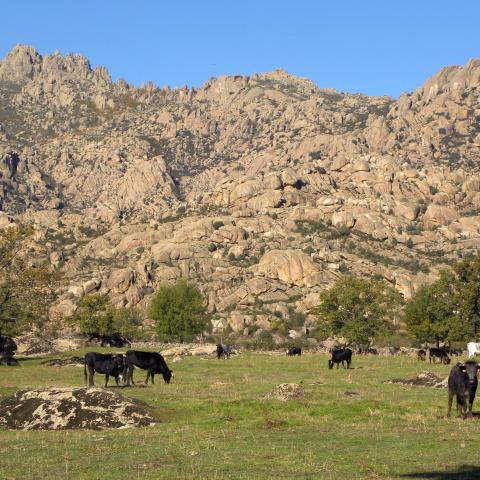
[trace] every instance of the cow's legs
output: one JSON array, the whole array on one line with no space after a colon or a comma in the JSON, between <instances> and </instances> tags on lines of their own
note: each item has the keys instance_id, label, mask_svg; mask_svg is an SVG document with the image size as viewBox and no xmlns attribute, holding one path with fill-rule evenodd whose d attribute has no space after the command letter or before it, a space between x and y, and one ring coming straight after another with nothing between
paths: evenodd
<instances>
[{"instance_id":1,"label":"cow's legs","mask_svg":"<svg viewBox=\"0 0 480 480\"><path fill-rule=\"evenodd\" d=\"M133 365L132 365L128 367L127 374L127 386L130 386L130 384L135 385L135 383L133 379Z\"/></svg>"},{"instance_id":2,"label":"cow's legs","mask_svg":"<svg viewBox=\"0 0 480 480\"><path fill-rule=\"evenodd\" d=\"M109 378L109 374L105 374L105 388L107 388Z\"/></svg>"},{"instance_id":3,"label":"cow's legs","mask_svg":"<svg viewBox=\"0 0 480 480\"><path fill-rule=\"evenodd\" d=\"M447 417L450 417L451 415L451 411L453 399L454 394L453 393L449 388L448 395L448 408ZM457 401L457 411L458 409L458 399Z\"/></svg>"},{"instance_id":4,"label":"cow's legs","mask_svg":"<svg viewBox=\"0 0 480 480\"><path fill-rule=\"evenodd\" d=\"M151 371L151 376L152 386L154 383L154 375L155 375L154 371Z\"/></svg>"},{"instance_id":5,"label":"cow's legs","mask_svg":"<svg viewBox=\"0 0 480 480\"><path fill-rule=\"evenodd\" d=\"M93 378L94 374L94 368L89 366L89 387L93 387L94 386L94 382Z\"/></svg>"},{"instance_id":6,"label":"cow's legs","mask_svg":"<svg viewBox=\"0 0 480 480\"><path fill-rule=\"evenodd\" d=\"M151 369L147 370L147 378L146 376L145 384L148 384L148 380L149 380L151 374L151 370L149 370Z\"/></svg>"},{"instance_id":7,"label":"cow's legs","mask_svg":"<svg viewBox=\"0 0 480 480\"><path fill-rule=\"evenodd\" d=\"M473 403L475 398L475 395L470 394L469 399L468 409L468 413L469 417L472 417L473 415L472 411L473 407Z\"/></svg>"}]
</instances>

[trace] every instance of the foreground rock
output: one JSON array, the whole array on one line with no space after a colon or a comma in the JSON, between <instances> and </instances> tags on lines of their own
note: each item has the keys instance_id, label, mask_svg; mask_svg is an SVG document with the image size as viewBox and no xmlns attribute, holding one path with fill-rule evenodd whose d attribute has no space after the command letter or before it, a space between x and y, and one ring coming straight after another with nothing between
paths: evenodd
<instances>
[{"instance_id":1,"label":"foreground rock","mask_svg":"<svg viewBox=\"0 0 480 480\"><path fill-rule=\"evenodd\" d=\"M284 383L277 386L269 393L264 396L264 398L269 399L276 399L282 401L287 401L302 397L305 393L303 387L298 384L294 383Z\"/></svg>"},{"instance_id":2,"label":"foreground rock","mask_svg":"<svg viewBox=\"0 0 480 480\"><path fill-rule=\"evenodd\" d=\"M426 372L421 372L418 376L410 379L394 379L385 383L390 383L416 386L438 388L446 388L447 386L448 378L442 378L431 372L425 371Z\"/></svg>"},{"instance_id":3,"label":"foreground rock","mask_svg":"<svg viewBox=\"0 0 480 480\"><path fill-rule=\"evenodd\" d=\"M153 426L155 422L151 414L142 406L132 400L114 392L95 388L47 388L45 389L22 390L0 402L0 425L11 429L26 430L92 429L123 428Z\"/></svg>"}]
</instances>

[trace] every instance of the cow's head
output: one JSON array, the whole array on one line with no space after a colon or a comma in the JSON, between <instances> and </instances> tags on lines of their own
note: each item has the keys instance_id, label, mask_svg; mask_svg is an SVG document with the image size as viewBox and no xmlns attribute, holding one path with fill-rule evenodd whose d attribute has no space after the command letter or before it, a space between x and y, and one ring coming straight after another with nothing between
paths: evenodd
<instances>
[{"instance_id":1,"label":"cow's head","mask_svg":"<svg viewBox=\"0 0 480 480\"><path fill-rule=\"evenodd\" d=\"M329 369L332 369L334 364L333 360L328 360L328 365Z\"/></svg>"},{"instance_id":2,"label":"cow's head","mask_svg":"<svg viewBox=\"0 0 480 480\"><path fill-rule=\"evenodd\" d=\"M469 380L469 381L474 382L477 376L478 371L480 367L477 362L473 361L468 361L464 363L466 364L461 364L460 366L460 370L468 376Z\"/></svg>"},{"instance_id":3,"label":"cow's head","mask_svg":"<svg viewBox=\"0 0 480 480\"><path fill-rule=\"evenodd\" d=\"M162 372L162 375L166 384L170 383L172 376L173 378L173 373L170 369L166 368L168 369L164 372Z\"/></svg>"}]
</instances>

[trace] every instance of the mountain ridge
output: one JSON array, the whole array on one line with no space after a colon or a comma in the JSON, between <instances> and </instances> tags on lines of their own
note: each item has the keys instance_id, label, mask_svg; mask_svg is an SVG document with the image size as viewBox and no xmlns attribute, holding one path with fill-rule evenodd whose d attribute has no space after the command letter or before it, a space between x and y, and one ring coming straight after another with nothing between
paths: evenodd
<instances>
[{"instance_id":1,"label":"mountain ridge","mask_svg":"<svg viewBox=\"0 0 480 480\"><path fill-rule=\"evenodd\" d=\"M163 282L185 277L197 282L206 296L217 329L229 327L239 332L272 329L279 317L286 321L292 308L305 313L318 301L318 293L345 272L384 278L407 297L458 257L480 247L480 61L473 59L464 66L445 67L412 92L396 99L344 93L320 88L308 79L296 77L281 70L248 76L225 76L209 80L199 88L160 89L150 82L136 88L121 79L113 83L105 67L92 68L84 55L39 55L33 47L17 46L0 63L0 226L24 220L35 224L37 242L44 242L52 267L64 270L67 279L53 313L68 314L84 294L95 290L110 295L116 305L145 305L152 290Z\"/></svg>"}]
</instances>

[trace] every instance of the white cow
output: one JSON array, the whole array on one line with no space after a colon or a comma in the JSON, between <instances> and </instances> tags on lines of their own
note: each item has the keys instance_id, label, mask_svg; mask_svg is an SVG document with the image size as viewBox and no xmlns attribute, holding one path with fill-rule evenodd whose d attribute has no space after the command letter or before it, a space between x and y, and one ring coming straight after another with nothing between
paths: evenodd
<instances>
[{"instance_id":1,"label":"white cow","mask_svg":"<svg viewBox=\"0 0 480 480\"><path fill-rule=\"evenodd\" d=\"M480 343L470 342L467 345L469 359L470 358L475 357L476 353L480 352Z\"/></svg>"}]
</instances>

